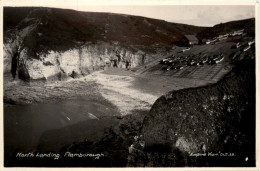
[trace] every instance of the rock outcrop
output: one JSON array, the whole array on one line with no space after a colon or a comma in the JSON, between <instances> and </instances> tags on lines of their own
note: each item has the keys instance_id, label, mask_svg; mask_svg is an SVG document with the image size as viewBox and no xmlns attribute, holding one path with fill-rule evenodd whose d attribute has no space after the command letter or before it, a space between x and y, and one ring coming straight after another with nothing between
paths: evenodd
<instances>
[{"instance_id":1,"label":"rock outcrop","mask_svg":"<svg viewBox=\"0 0 260 171\"><path fill-rule=\"evenodd\" d=\"M126 47L118 45L113 45L109 44L102 42L104 43L86 45L60 52L51 50L46 52L36 53L37 57L33 57L30 53L30 49L26 48L20 48L20 46L12 45L5 45L4 62L4 72L9 73L13 68L15 64L17 69L17 74L20 79L29 80L61 80L69 76L74 78L86 75L96 70L103 69L107 67L117 67L122 68L131 69L144 64L154 59L158 55L162 55L167 52L161 53L156 51L152 53L148 53L146 52L149 47L138 47L130 46Z\"/></svg>"},{"instance_id":2,"label":"rock outcrop","mask_svg":"<svg viewBox=\"0 0 260 171\"><path fill-rule=\"evenodd\" d=\"M4 33L4 72L8 74L11 70L14 79L17 75L20 79L29 80L45 80L56 79L63 80L68 76L77 77L107 66L127 68L131 69L136 67L163 55L157 51L159 46L162 49L169 49L175 44L181 40L184 35L190 34L195 35L206 29L206 27L200 27L182 24L172 23L165 21L136 16L106 13L81 12L72 10L50 8L34 7L21 8L15 7L4 7L4 23L3 27ZM249 20L250 26L255 20Z\"/></svg>"},{"instance_id":3,"label":"rock outcrop","mask_svg":"<svg viewBox=\"0 0 260 171\"><path fill-rule=\"evenodd\" d=\"M156 47L171 48L174 42L178 41L183 34L195 34L206 28L187 25L183 24L171 23L165 21L136 16L106 13L81 12L72 10L38 7L4 7L4 72L8 73L12 70L13 79L17 76L21 79L28 80L46 80L55 79L64 80L67 76L76 77L87 74L97 69L103 68L107 66L127 68L131 69L153 59L153 56L159 56L156 51Z\"/></svg>"},{"instance_id":4,"label":"rock outcrop","mask_svg":"<svg viewBox=\"0 0 260 171\"><path fill-rule=\"evenodd\" d=\"M170 92L166 95L161 97L155 102L148 115L144 118L142 132L146 146L145 150L147 154L147 166L244 166L255 165L255 85L254 62L252 61L242 61L238 62L234 70L216 84L204 87L186 89Z\"/></svg>"},{"instance_id":5,"label":"rock outcrop","mask_svg":"<svg viewBox=\"0 0 260 171\"><path fill-rule=\"evenodd\" d=\"M61 75L70 76L74 78L79 76L83 76L101 68L109 67L132 68L142 64L145 62L145 55L143 51L139 51L133 52L130 50L122 48L117 46L101 45L90 45L68 50L63 52L49 51L46 53L37 54L38 58L36 59L31 57L28 52L29 50L25 48L20 52L18 62L18 73L23 73L24 79L28 79L33 80L42 79L46 80L53 79L61 80ZM10 67L7 61L5 67ZM7 71L9 69L4 69Z\"/></svg>"},{"instance_id":6,"label":"rock outcrop","mask_svg":"<svg viewBox=\"0 0 260 171\"><path fill-rule=\"evenodd\" d=\"M61 33L57 30L55 30L54 37L51 36L53 30L45 30L44 35L42 29L46 27L44 24L49 23L55 24L53 20L50 16L45 19L33 13L41 12L45 12L40 10L35 9L23 19L17 23L15 27L7 27L10 25L5 25L4 44L4 73L6 74L11 73L14 79L18 77L19 79L26 80L63 80L69 77L73 78L83 76L92 72L95 70L103 69L106 67L115 67L131 69L144 64L167 52L164 50L170 47L164 45L160 46L156 45L152 46L138 45L125 45L121 42L117 41L98 41L100 40L80 42L71 32ZM63 37L69 35L73 37L70 39L62 40ZM60 36L62 38L57 40L56 36ZM65 27L71 27L70 23L69 25ZM59 19L57 22L61 22ZM60 26L56 24L55 26Z\"/></svg>"}]
</instances>

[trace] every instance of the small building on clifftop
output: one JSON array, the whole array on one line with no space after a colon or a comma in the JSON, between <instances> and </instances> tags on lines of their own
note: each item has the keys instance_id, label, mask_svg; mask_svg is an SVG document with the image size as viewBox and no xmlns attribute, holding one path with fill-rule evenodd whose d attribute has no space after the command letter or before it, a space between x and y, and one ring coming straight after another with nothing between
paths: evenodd
<instances>
[{"instance_id":1,"label":"small building on clifftop","mask_svg":"<svg viewBox=\"0 0 260 171\"><path fill-rule=\"evenodd\" d=\"M184 35L183 41L189 44L190 45L195 45L199 43L199 41L195 35Z\"/></svg>"},{"instance_id":2,"label":"small building on clifftop","mask_svg":"<svg viewBox=\"0 0 260 171\"><path fill-rule=\"evenodd\" d=\"M184 35L182 39L178 42L177 41L176 45L183 46L190 46L199 44L199 41L195 35Z\"/></svg>"}]
</instances>

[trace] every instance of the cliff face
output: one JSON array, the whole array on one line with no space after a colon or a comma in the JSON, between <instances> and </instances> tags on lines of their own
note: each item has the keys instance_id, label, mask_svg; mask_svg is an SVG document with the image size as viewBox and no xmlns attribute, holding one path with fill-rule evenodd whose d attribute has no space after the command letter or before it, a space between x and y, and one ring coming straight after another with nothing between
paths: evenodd
<instances>
[{"instance_id":1,"label":"cliff face","mask_svg":"<svg viewBox=\"0 0 260 171\"><path fill-rule=\"evenodd\" d=\"M50 8L30 7L25 8L9 7L4 7L4 70L5 73L11 72L14 78L18 75L19 78L27 80L42 79L62 79L68 76L74 77L87 74L92 71L106 66L132 68L159 57L156 47L169 48L182 39L183 35L190 34L195 35L208 28L174 23L170 23L165 21L135 16L118 14L82 12L71 10ZM251 25L255 22L250 20ZM233 26L232 22L229 27Z\"/></svg>"},{"instance_id":2,"label":"cliff face","mask_svg":"<svg viewBox=\"0 0 260 171\"><path fill-rule=\"evenodd\" d=\"M95 45L87 45L61 52L53 51L49 51L46 53L41 53L37 54L37 59L31 57L29 53L27 48L22 49L17 58L17 70L19 78L24 79L32 79L30 80L45 79L47 80L52 79L62 79L62 76L69 76L73 77L83 76L95 70L101 69L105 67L114 67L127 68L129 69L145 63L147 59L144 51L140 50L135 50L114 45L109 45L105 44L101 45ZM9 50L5 55L5 63L4 65L6 73L12 69L12 59L15 53L15 50Z\"/></svg>"},{"instance_id":3,"label":"cliff face","mask_svg":"<svg viewBox=\"0 0 260 171\"><path fill-rule=\"evenodd\" d=\"M49 8L7 8L4 8L4 73L12 73L14 79L18 76L18 78L26 80L36 80L41 79L46 80L57 79L61 80L66 78L67 76L76 77L90 73L94 70L101 69L105 67L118 67L130 69L143 64L159 55L156 48L160 47L164 48L172 46L172 42L177 40L176 36L180 34L181 28L186 28L186 25L168 23L164 21L149 19L142 17L115 14L101 13L87 13L70 10L55 9ZM198 32L204 28L190 26ZM155 28L162 31L155 34ZM188 33L188 29L183 29ZM15 13L19 14L18 18Z\"/></svg>"},{"instance_id":4,"label":"cliff face","mask_svg":"<svg viewBox=\"0 0 260 171\"><path fill-rule=\"evenodd\" d=\"M19 65L18 61L20 55L19 55L21 51L24 47L23 43L25 38L37 27L37 23L34 22L22 28L18 29L9 29L4 32L3 54L4 64L4 73L10 73L10 72L15 75L17 69L17 65Z\"/></svg>"},{"instance_id":5,"label":"cliff face","mask_svg":"<svg viewBox=\"0 0 260 171\"><path fill-rule=\"evenodd\" d=\"M62 80L72 76L73 78L83 76L97 70L104 69L107 67L114 67L131 69L144 64L164 55L168 53L167 47L153 46L149 47L143 46L123 46L121 45L102 42L95 44L91 43L66 50L60 51L49 50L45 52L36 52L32 56L31 49L23 46L23 42L21 38L19 38L4 44L4 73L6 74L11 73L20 79L27 80Z\"/></svg>"},{"instance_id":6,"label":"cliff face","mask_svg":"<svg viewBox=\"0 0 260 171\"><path fill-rule=\"evenodd\" d=\"M255 86L254 61L241 61L233 71L222 80L216 84L205 87L185 89L171 92L166 95L161 97L155 102L148 115L144 118L142 132L144 136L146 157L146 166L251 166L255 165Z\"/></svg>"},{"instance_id":7,"label":"cliff face","mask_svg":"<svg viewBox=\"0 0 260 171\"><path fill-rule=\"evenodd\" d=\"M3 62L4 68L4 73L7 73L11 71L12 57L14 56L15 52L15 47L17 47L13 44L7 43L3 45L3 50L4 64Z\"/></svg>"}]
</instances>

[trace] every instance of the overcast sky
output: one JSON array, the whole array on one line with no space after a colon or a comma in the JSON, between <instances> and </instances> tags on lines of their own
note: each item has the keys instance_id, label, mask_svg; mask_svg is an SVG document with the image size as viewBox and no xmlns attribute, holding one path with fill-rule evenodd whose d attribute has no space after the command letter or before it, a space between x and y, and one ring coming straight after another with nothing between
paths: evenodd
<instances>
[{"instance_id":1,"label":"overcast sky","mask_svg":"<svg viewBox=\"0 0 260 171\"><path fill-rule=\"evenodd\" d=\"M102 12L107 12L127 14L142 16L159 19L165 20L171 22L175 22L188 24L200 26L213 26L213 25L230 21L235 20L245 19L254 17L255 13L254 6L236 5L237 6L215 5L211 6L207 5L195 6L189 6L185 5L181 6L176 5L158 6L98 6L86 6L76 5L73 7L67 7L77 10L83 11Z\"/></svg>"},{"instance_id":2,"label":"overcast sky","mask_svg":"<svg viewBox=\"0 0 260 171\"><path fill-rule=\"evenodd\" d=\"M51 7L72 9L81 11L100 12L106 12L126 14L141 16L152 18L165 20L171 22L175 22L188 24L200 26L212 26L217 24L235 20L239 20L244 19L251 18L255 16L255 8L256 0L239 0L240 2L233 1L231 2L225 2L225 0L205 0L200 2L196 0L192 1L182 0L183 1L177 0L36 0L1 0L8 6L42 6ZM237 4L235 5L223 5L223 3L230 4ZM191 3L195 4L197 5L188 5Z\"/></svg>"}]
</instances>

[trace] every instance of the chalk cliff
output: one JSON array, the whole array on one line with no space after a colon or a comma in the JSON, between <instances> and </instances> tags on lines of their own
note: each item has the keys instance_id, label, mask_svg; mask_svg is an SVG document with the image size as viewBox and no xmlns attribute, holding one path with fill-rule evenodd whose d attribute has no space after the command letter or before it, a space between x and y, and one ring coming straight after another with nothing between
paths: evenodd
<instances>
[{"instance_id":1,"label":"chalk cliff","mask_svg":"<svg viewBox=\"0 0 260 171\"><path fill-rule=\"evenodd\" d=\"M147 53L142 50L126 47L122 47L117 45L99 44L94 44L86 45L76 48L71 49L61 52L51 50L43 53L39 53L37 58L30 57L29 49L27 48L22 49L19 53L19 55L15 56L15 50L20 49L16 47L15 43L11 44L6 44L4 48L4 70L6 74L11 71L15 64L12 67L12 60L17 57L17 73L19 78L29 80L46 79L44 80L53 79L62 79L61 75L74 77L83 76L92 72L95 70L103 69L106 67L115 67L126 68L130 69L143 64L149 60L146 58Z\"/></svg>"},{"instance_id":2,"label":"chalk cliff","mask_svg":"<svg viewBox=\"0 0 260 171\"><path fill-rule=\"evenodd\" d=\"M193 34L205 29L202 27L191 26L182 24L170 23L165 21L136 16L106 13L100 13L82 12L71 10L50 8L28 7L22 8L4 7L4 73L12 73L13 77L19 77L20 79L29 80L42 79L46 80L55 78L62 79L68 76L74 77L86 74L100 68L109 67L119 67L131 69L141 65L159 55L156 47L169 48L185 34Z\"/></svg>"}]
</instances>

